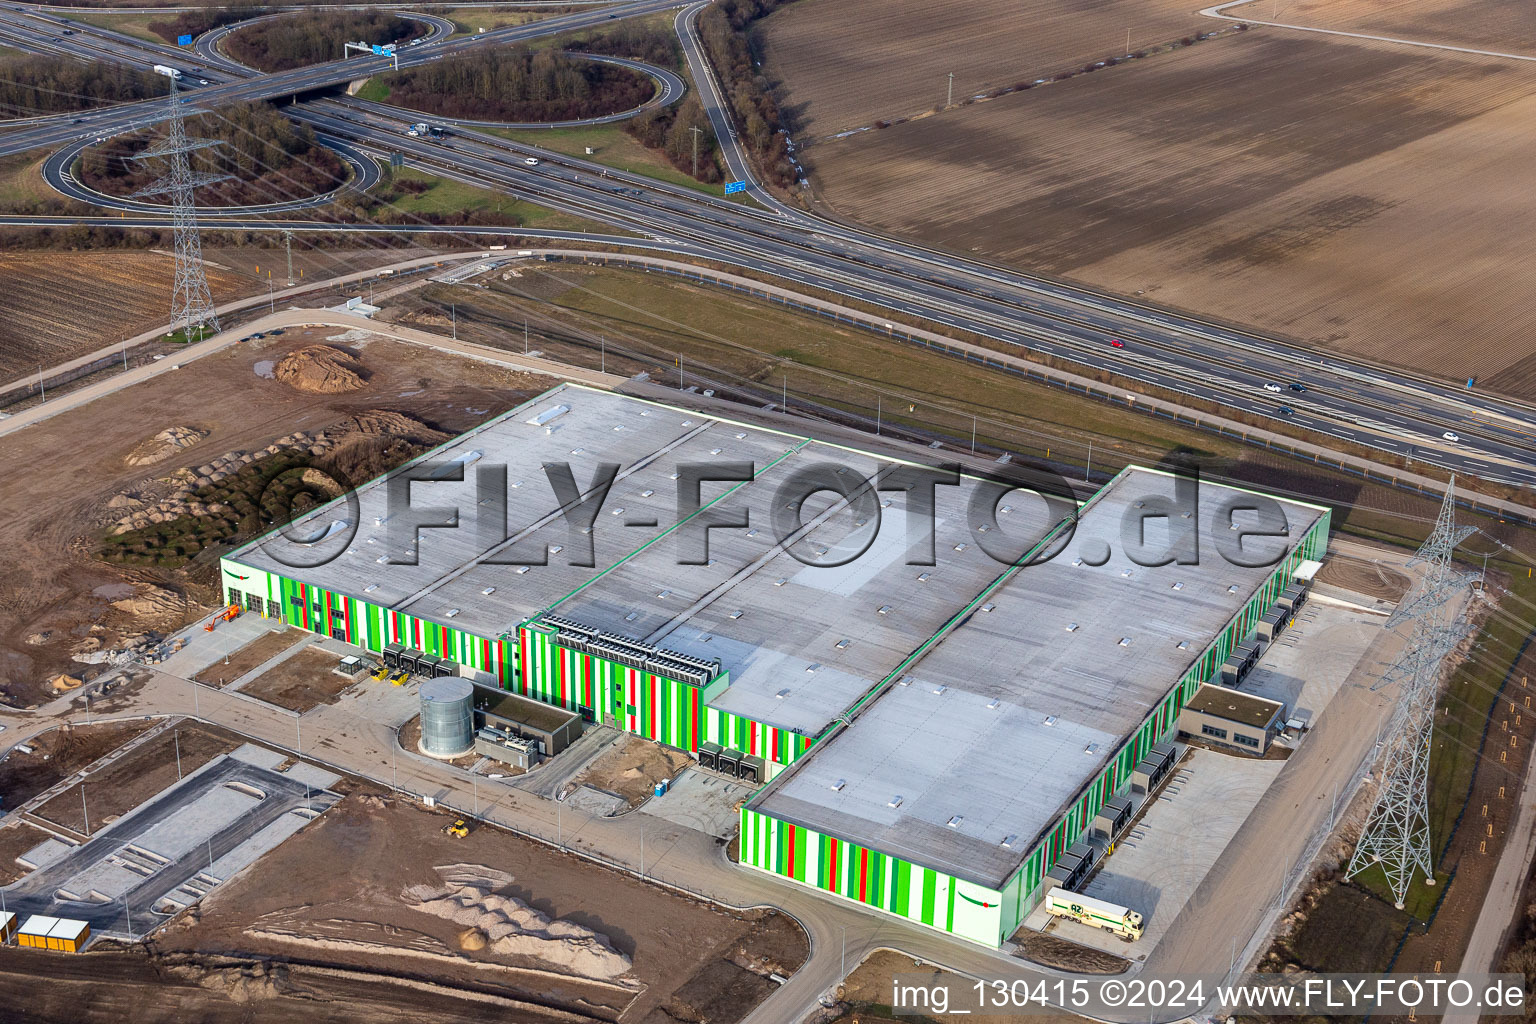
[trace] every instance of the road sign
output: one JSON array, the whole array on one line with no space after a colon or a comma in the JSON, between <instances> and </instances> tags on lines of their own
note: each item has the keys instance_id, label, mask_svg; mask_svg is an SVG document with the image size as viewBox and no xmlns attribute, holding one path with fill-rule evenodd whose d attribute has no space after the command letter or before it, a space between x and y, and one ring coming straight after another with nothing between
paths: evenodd
<instances>
[{"instance_id":1,"label":"road sign","mask_svg":"<svg viewBox=\"0 0 1536 1024\"><path fill-rule=\"evenodd\" d=\"M724 187L724 194L742 193L746 191L747 185L745 181L739 181L735 182L727 182Z\"/></svg>"},{"instance_id":2,"label":"road sign","mask_svg":"<svg viewBox=\"0 0 1536 1024\"><path fill-rule=\"evenodd\" d=\"M395 49L393 45L386 45L372 44L371 48L374 55L383 55L388 56L393 54Z\"/></svg>"},{"instance_id":3,"label":"road sign","mask_svg":"<svg viewBox=\"0 0 1536 1024\"><path fill-rule=\"evenodd\" d=\"M177 43L180 46L184 46L191 45L193 41L193 36L189 34L183 34L178 36Z\"/></svg>"}]
</instances>

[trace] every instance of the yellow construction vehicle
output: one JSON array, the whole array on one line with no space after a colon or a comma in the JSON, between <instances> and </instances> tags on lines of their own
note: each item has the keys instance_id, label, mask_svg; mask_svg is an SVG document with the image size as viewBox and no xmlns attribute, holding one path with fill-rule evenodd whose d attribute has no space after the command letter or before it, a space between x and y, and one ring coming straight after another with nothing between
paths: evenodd
<instances>
[{"instance_id":1,"label":"yellow construction vehicle","mask_svg":"<svg viewBox=\"0 0 1536 1024\"><path fill-rule=\"evenodd\" d=\"M381 682L389 675L389 667L381 665L370 677L377 682Z\"/></svg>"},{"instance_id":2,"label":"yellow construction vehicle","mask_svg":"<svg viewBox=\"0 0 1536 1024\"><path fill-rule=\"evenodd\" d=\"M403 670L395 675L391 680L392 685L397 686L403 685L409 678L410 672Z\"/></svg>"},{"instance_id":3,"label":"yellow construction vehicle","mask_svg":"<svg viewBox=\"0 0 1536 1024\"><path fill-rule=\"evenodd\" d=\"M469 833L469 829L466 823L463 819L457 819L452 823L444 826L441 830L445 835L456 838L463 838L467 837Z\"/></svg>"}]
</instances>

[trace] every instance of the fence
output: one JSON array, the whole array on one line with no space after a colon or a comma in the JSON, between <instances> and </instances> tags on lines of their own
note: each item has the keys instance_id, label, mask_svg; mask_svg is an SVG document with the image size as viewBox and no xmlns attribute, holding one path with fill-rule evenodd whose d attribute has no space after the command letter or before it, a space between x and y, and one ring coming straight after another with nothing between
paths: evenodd
<instances>
[{"instance_id":1,"label":"fence","mask_svg":"<svg viewBox=\"0 0 1536 1024\"><path fill-rule=\"evenodd\" d=\"M957 342L929 332L897 325L878 317L807 297L800 300L773 288L724 273L649 257L620 254L563 252L547 254L546 260L609 266L636 267L743 294L972 363L1152 417L1170 421L1327 468L1438 501L1444 497L1444 488L1431 479L1388 471L1365 459L1282 439L1258 428L1234 430L1232 421L1219 417L1206 417L1155 398L1140 396L1130 403L1118 399L1125 389L1099 386L1064 371L1053 371L1008 355ZM1536 525L1536 510L1493 499L1480 500L1463 490L1457 494L1457 505L1469 511L1529 526Z\"/></svg>"}]
</instances>

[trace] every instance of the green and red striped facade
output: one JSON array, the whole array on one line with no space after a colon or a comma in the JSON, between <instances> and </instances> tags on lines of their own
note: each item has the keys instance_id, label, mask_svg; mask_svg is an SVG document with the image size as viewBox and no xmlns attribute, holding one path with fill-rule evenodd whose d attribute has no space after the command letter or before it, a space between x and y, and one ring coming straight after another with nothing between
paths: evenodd
<instances>
[{"instance_id":1,"label":"green and red striped facade","mask_svg":"<svg viewBox=\"0 0 1536 1024\"><path fill-rule=\"evenodd\" d=\"M520 677L526 684L525 695L590 714L595 721L686 751L697 752L702 743L713 742L742 753L763 757L769 777L804 754L815 739L710 707L708 702L730 685L727 673L702 688L558 645L553 630L534 622L519 627Z\"/></svg>"},{"instance_id":2,"label":"green and red striped facade","mask_svg":"<svg viewBox=\"0 0 1536 1024\"><path fill-rule=\"evenodd\" d=\"M225 560L222 564L224 589L229 602L267 617L280 618L289 624L377 652L389 643L397 643L441 657L493 677L503 688L512 688L516 662L516 639L483 637L282 576Z\"/></svg>"},{"instance_id":3,"label":"green and red striped facade","mask_svg":"<svg viewBox=\"0 0 1536 1024\"><path fill-rule=\"evenodd\" d=\"M1217 677L1228 654L1279 596L1303 559L1321 559L1326 550L1331 516L1325 508L1309 531L1129 737L1037 843L1001 889L992 889L883 854L743 807L741 813L741 863L995 948L1010 936L1044 895L1043 879L1064 852L1085 833L1100 808L1129 784L1131 772L1153 745L1175 735L1179 711L1201 684ZM872 882L867 864L876 865ZM915 887L924 894L919 900L913 897Z\"/></svg>"}]
</instances>

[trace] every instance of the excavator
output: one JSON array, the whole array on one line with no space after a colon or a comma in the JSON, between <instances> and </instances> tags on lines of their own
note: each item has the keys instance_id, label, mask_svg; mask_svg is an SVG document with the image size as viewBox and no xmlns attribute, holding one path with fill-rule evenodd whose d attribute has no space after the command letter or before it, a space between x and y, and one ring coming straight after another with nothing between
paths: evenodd
<instances>
[{"instance_id":1,"label":"excavator","mask_svg":"<svg viewBox=\"0 0 1536 1024\"><path fill-rule=\"evenodd\" d=\"M221 621L231 621L239 615L241 610L238 604L230 604L225 608L218 612L214 616L205 626L205 631L213 632L217 623Z\"/></svg>"}]
</instances>

